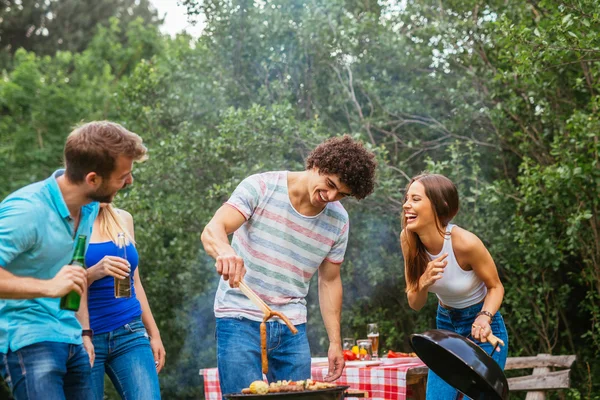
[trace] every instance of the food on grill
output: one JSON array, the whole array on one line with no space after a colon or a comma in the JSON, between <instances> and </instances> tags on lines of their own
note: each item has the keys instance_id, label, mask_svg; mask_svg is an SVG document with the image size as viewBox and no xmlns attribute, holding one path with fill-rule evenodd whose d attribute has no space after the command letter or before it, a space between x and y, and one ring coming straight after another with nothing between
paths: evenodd
<instances>
[{"instance_id":1,"label":"food on grill","mask_svg":"<svg viewBox=\"0 0 600 400\"><path fill-rule=\"evenodd\" d=\"M286 380L274 382L268 384L262 381L253 381L249 388L242 389L242 394L256 394L279 393L296 392L308 390L318 390L337 387L337 385L331 383L315 381L309 379L304 381L288 381Z\"/></svg>"},{"instance_id":2,"label":"food on grill","mask_svg":"<svg viewBox=\"0 0 600 400\"><path fill-rule=\"evenodd\" d=\"M242 390L242 393L247 394L264 394L268 393L269 389L269 385L266 382L257 380L257 381L252 382L249 387Z\"/></svg>"},{"instance_id":3,"label":"food on grill","mask_svg":"<svg viewBox=\"0 0 600 400\"><path fill-rule=\"evenodd\" d=\"M267 345L267 337L266 324L264 320L260 325L261 350L261 358L262 370L263 374L267 374L268 372L268 368Z\"/></svg>"},{"instance_id":4,"label":"food on grill","mask_svg":"<svg viewBox=\"0 0 600 400\"><path fill-rule=\"evenodd\" d=\"M239 284L239 289L253 302L262 310L264 315L263 320L260 326L261 350L261 361L263 374L268 374L267 342L266 327L266 322L273 317L278 317L283 321L294 335L298 333L297 329L284 314L274 311L242 280Z\"/></svg>"}]
</instances>

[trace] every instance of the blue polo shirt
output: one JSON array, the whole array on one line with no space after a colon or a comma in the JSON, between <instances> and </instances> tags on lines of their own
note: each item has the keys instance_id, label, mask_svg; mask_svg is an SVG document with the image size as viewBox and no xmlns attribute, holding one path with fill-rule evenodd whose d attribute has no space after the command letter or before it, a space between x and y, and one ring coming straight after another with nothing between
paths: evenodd
<instances>
[{"instance_id":1,"label":"blue polo shirt","mask_svg":"<svg viewBox=\"0 0 600 400\"><path fill-rule=\"evenodd\" d=\"M14 192L0 203L0 267L18 276L24 276L46 280L53 278L60 270L72 260L78 235L84 235L90 238L94 220L98 214L99 204L94 202L82 207L78 231L74 232L74 224L56 180L65 170L58 170L46 180L29 185ZM60 298L37 298L25 300L10 300L0 299L0 353L5 353L9 350L16 351L26 346L45 341L78 344L82 343L81 336L81 327L73 311L60 310Z\"/></svg>"}]
</instances>

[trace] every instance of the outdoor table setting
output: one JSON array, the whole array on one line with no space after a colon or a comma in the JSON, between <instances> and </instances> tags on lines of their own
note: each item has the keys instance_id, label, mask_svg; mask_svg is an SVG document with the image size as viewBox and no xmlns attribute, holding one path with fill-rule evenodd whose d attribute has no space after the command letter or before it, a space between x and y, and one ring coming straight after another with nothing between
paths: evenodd
<instances>
[{"instance_id":1,"label":"outdoor table setting","mask_svg":"<svg viewBox=\"0 0 600 400\"><path fill-rule=\"evenodd\" d=\"M409 397L420 400L425 398L425 384L428 369L423 362L415 353L405 353L389 351L384 357L379 358L379 331L378 324L372 323L367 326L367 339L343 338L343 345L344 357L346 361L343 373L334 383L340 387L347 387L345 398L352 398L357 397L375 400L403 400ZM217 368L207 368L199 370L204 380L205 400L222 400L222 396ZM329 365L327 357L312 357L311 362L311 379L315 381L323 381L328 372ZM265 313L265 320L273 316L273 311L250 289L246 285L241 285L242 291ZM261 347L263 359L263 373L267 373L268 367L266 360L266 345L262 342Z\"/></svg>"},{"instance_id":2,"label":"outdoor table setting","mask_svg":"<svg viewBox=\"0 0 600 400\"><path fill-rule=\"evenodd\" d=\"M474 399L494 399L503 400L508 398L508 384L504 373L488 354L473 342L453 332L441 330L431 330L423 333L411 335L411 347L418 353L404 353L389 351L384 358L378 358L378 330L376 338L358 340L356 346L353 338L345 338L343 343L346 365L341 377L334 382L344 392L345 398L366 398L374 400L403 400L409 398L420 400L425 398L425 386L427 373L430 368L463 393ZM217 368L200 369L205 385L205 399L210 400L222 400ZM325 357L311 358L311 380L322 381L328 372L328 359ZM492 335L487 338L494 346L494 350L505 342Z\"/></svg>"},{"instance_id":3,"label":"outdoor table setting","mask_svg":"<svg viewBox=\"0 0 600 400\"><path fill-rule=\"evenodd\" d=\"M366 398L374 400L406 400L413 391L408 385L419 383L426 375L427 367L418 357L403 357L394 359L382 358L378 360L366 361L348 361L341 377L334 382L339 385L347 385L352 390L366 392ZM204 380L205 400L222 400L222 394L220 390L217 367L199 370ZM311 373L312 379L322 381L328 370L326 358L312 358ZM413 393L414 398L419 398L419 393Z\"/></svg>"},{"instance_id":4,"label":"outdoor table setting","mask_svg":"<svg viewBox=\"0 0 600 400\"><path fill-rule=\"evenodd\" d=\"M366 330L367 338L356 340L352 337L342 339L343 356L346 362L344 372L335 382L337 394L325 394L323 398L350 398L357 397L375 400L403 400L409 397L419 400L424 399L426 390L425 385L428 368L430 368L457 389L473 398L505 400L508 396L508 386L506 378L501 369L486 352L470 340L452 332L441 330L432 330L419 334L411 334L411 346L416 353L405 353L389 350L385 357L379 357L380 331L377 323L369 323ZM264 317L260 326L261 340L261 355L263 378L268 371L265 322L274 316L280 318L295 335L297 331L284 314L275 312L251 289L242 281L239 286L243 293L263 311ZM222 396L217 367L199 370L204 380L205 396L206 400L221 400ZM311 358L311 379L318 382L324 380L328 373L329 362L327 357ZM494 351L505 342L491 334L487 337L494 347ZM250 386L248 394L262 394ZM240 394L226 393L224 397L235 398ZM265 394L269 393L269 387L264 383ZM308 388L305 386L299 390L306 392Z\"/></svg>"}]
</instances>

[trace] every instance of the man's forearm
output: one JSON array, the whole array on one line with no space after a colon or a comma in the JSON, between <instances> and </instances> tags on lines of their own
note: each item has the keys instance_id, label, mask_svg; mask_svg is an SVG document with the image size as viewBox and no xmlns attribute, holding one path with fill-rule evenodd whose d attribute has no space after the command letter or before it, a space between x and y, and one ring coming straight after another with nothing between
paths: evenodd
<instances>
[{"instance_id":1,"label":"man's forearm","mask_svg":"<svg viewBox=\"0 0 600 400\"><path fill-rule=\"evenodd\" d=\"M343 291L341 278L339 276L332 280L319 279L319 299L321 312L330 343L330 344L341 345L341 335L340 328Z\"/></svg>"},{"instance_id":2,"label":"man's forearm","mask_svg":"<svg viewBox=\"0 0 600 400\"><path fill-rule=\"evenodd\" d=\"M211 224L209 224L202 233L201 238L205 251L211 256L216 259L219 255L235 253L229 242L229 239L226 231L219 226Z\"/></svg>"},{"instance_id":3,"label":"man's forearm","mask_svg":"<svg viewBox=\"0 0 600 400\"><path fill-rule=\"evenodd\" d=\"M0 267L0 298L9 299L28 299L42 297L48 297L48 286L46 281L28 277L21 277L14 275Z\"/></svg>"}]
</instances>

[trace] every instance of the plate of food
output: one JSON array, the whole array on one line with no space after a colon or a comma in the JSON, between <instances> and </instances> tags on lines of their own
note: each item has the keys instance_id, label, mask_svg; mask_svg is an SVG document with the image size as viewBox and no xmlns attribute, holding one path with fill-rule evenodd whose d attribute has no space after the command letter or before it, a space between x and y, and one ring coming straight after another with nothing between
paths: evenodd
<instances>
[{"instance_id":1,"label":"plate of food","mask_svg":"<svg viewBox=\"0 0 600 400\"><path fill-rule=\"evenodd\" d=\"M347 367L356 367L373 366L381 364L379 360L356 360L350 361L346 360L345 365ZM321 357L317 358L312 358L311 361L312 366L325 367L329 366L329 360L325 357Z\"/></svg>"},{"instance_id":2,"label":"plate of food","mask_svg":"<svg viewBox=\"0 0 600 400\"><path fill-rule=\"evenodd\" d=\"M386 355L386 356L379 359L383 365L384 364L398 364L406 362L407 358L410 358L417 357L416 353L412 353L396 352L390 350Z\"/></svg>"},{"instance_id":3,"label":"plate of food","mask_svg":"<svg viewBox=\"0 0 600 400\"><path fill-rule=\"evenodd\" d=\"M357 360L355 361L346 361L345 366L348 367L359 367L376 366L381 364L380 360L366 360L360 361L362 360Z\"/></svg>"}]
</instances>

